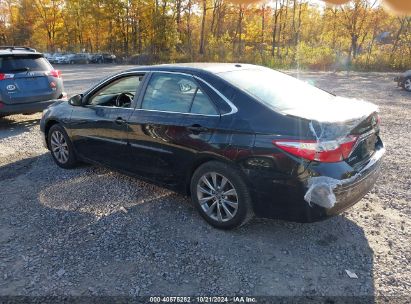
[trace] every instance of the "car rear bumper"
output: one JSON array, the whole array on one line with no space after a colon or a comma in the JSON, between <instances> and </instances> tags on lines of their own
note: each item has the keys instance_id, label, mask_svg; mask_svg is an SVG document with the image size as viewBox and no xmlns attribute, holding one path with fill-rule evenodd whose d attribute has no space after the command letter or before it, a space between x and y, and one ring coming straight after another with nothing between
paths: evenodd
<instances>
[{"instance_id":1,"label":"car rear bumper","mask_svg":"<svg viewBox=\"0 0 411 304\"><path fill-rule=\"evenodd\" d=\"M342 181L342 185L336 188L334 192L336 199L335 206L329 209L326 209L326 216L333 216L341 213L361 200L373 187L378 178L380 171L381 163L381 159L385 152L384 148L379 149L369 161L367 165L357 174L353 177L349 179Z\"/></svg>"},{"instance_id":2,"label":"car rear bumper","mask_svg":"<svg viewBox=\"0 0 411 304\"><path fill-rule=\"evenodd\" d=\"M245 172L248 178L253 199L253 203L255 213L258 217L279 219L300 222L313 222L322 220L341 213L361 200L373 187L380 173L381 159L386 150L381 146L359 171L353 171L351 178L341 179L336 179L329 177L323 173L317 172L321 178L329 179L332 182L338 183L331 193L324 193L326 199L328 199L328 194L335 197L335 201L330 209L318 205L313 202L309 203L303 198L309 189L307 185L313 173L309 168L298 178L291 179L274 179L268 175L264 176L262 172L253 172L251 169ZM324 171L335 172L341 169L341 173L349 166L344 162L332 164Z\"/></svg>"},{"instance_id":3,"label":"car rear bumper","mask_svg":"<svg viewBox=\"0 0 411 304\"><path fill-rule=\"evenodd\" d=\"M26 114L40 112L42 111L50 105L54 103L57 100L50 100L46 101L34 102L29 103L13 104L14 105L6 104L2 104L0 107L0 115L8 115L26 113L28 113Z\"/></svg>"}]
</instances>

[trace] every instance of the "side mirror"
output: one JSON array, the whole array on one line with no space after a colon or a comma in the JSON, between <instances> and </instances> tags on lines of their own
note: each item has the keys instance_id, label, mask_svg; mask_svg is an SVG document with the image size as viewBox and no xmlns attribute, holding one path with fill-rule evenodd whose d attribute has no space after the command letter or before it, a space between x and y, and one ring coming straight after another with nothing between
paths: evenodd
<instances>
[{"instance_id":1,"label":"side mirror","mask_svg":"<svg viewBox=\"0 0 411 304\"><path fill-rule=\"evenodd\" d=\"M82 106L82 96L83 98L82 94L77 94L79 95L75 95L71 97L68 101L70 105L75 106Z\"/></svg>"}]
</instances>

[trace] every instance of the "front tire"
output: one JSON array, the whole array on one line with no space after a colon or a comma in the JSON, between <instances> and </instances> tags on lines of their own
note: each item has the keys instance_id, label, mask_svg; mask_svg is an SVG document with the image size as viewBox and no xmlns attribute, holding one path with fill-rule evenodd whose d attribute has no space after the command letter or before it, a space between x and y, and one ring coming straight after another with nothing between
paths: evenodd
<instances>
[{"instance_id":1,"label":"front tire","mask_svg":"<svg viewBox=\"0 0 411 304\"><path fill-rule=\"evenodd\" d=\"M406 77L403 83L403 86L404 90L409 91L407 92L411 92L411 77L407 77L407 79Z\"/></svg>"},{"instance_id":2,"label":"front tire","mask_svg":"<svg viewBox=\"0 0 411 304\"><path fill-rule=\"evenodd\" d=\"M215 161L211 161L200 166L194 173L191 180L190 190L192 200L201 215L208 223L217 228L224 229L232 229L246 224L254 215L252 208L251 197L247 186L239 170L222 162Z\"/></svg>"},{"instance_id":3,"label":"front tire","mask_svg":"<svg viewBox=\"0 0 411 304\"><path fill-rule=\"evenodd\" d=\"M54 124L50 129L48 133L48 146L50 149L53 158L57 165L63 168L68 169L76 167L77 161L73 147L70 139L62 126L58 124Z\"/></svg>"}]
</instances>

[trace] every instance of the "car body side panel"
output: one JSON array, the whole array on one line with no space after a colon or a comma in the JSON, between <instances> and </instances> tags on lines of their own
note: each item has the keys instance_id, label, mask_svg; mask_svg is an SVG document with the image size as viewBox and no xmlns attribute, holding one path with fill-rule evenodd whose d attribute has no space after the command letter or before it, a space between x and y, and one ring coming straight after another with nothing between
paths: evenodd
<instances>
[{"instance_id":1,"label":"car body side panel","mask_svg":"<svg viewBox=\"0 0 411 304\"><path fill-rule=\"evenodd\" d=\"M44 136L44 143L46 142L46 138L48 129L52 124L56 123L60 123L65 129L69 136L71 136L70 126L71 116L74 107L71 106L67 101L59 100L54 100L53 106L48 109L48 110L44 112L43 116L40 122L40 129Z\"/></svg>"},{"instance_id":2,"label":"car body side panel","mask_svg":"<svg viewBox=\"0 0 411 304\"><path fill-rule=\"evenodd\" d=\"M84 107L76 107L72 114L70 122L70 131L73 144L77 152L84 158L106 165L109 165L121 169L127 168L129 166L125 160L127 152L127 125L115 123L118 117L124 117L125 121L131 114L134 109L122 109L106 107L98 107L86 106Z\"/></svg>"},{"instance_id":3,"label":"car body side panel","mask_svg":"<svg viewBox=\"0 0 411 304\"><path fill-rule=\"evenodd\" d=\"M129 162L131 170L161 183L172 184L176 184L185 178L184 174L188 169L189 165L200 151L212 151L214 148L209 145L209 141L218 126L219 116L208 117L199 115L195 115L175 113L167 113L154 111L136 110L131 117L129 121L129 125L130 131L128 136L128 140L130 152L130 158ZM195 124L199 124L209 130L196 134L191 132L188 128Z\"/></svg>"}]
</instances>

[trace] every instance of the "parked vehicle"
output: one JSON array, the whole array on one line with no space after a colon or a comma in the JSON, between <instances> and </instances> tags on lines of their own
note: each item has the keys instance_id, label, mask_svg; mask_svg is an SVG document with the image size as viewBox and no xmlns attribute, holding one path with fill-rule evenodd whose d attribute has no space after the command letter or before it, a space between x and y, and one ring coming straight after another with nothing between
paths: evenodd
<instances>
[{"instance_id":1,"label":"parked vehicle","mask_svg":"<svg viewBox=\"0 0 411 304\"><path fill-rule=\"evenodd\" d=\"M409 92L411 92L411 70L408 70L394 79L395 82L397 82L398 86Z\"/></svg>"},{"instance_id":2,"label":"parked vehicle","mask_svg":"<svg viewBox=\"0 0 411 304\"><path fill-rule=\"evenodd\" d=\"M103 54L94 54L91 58L91 62L94 63L100 63L98 64L107 63L115 63L116 61L116 56L113 54L109 54L105 53Z\"/></svg>"},{"instance_id":3,"label":"parked vehicle","mask_svg":"<svg viewBox=\"0 0 411 304\"><path fill-rule=\"evenodd\" d=\"M45 53L43 54L46 59L50 62L50 58L51 59L53 55L50 53Z\"/></svg>"},{"instance_id":4,"label":"parked vehicle","mask_svg":"<svg viewBox=\"0 0 411 304\"><path fill-rule=\"evenodd\" d=\"M339 213L356 203L373 187L380 170L380 162L384 149L379 133L379 121L376 106L365 102L337 97L287 75L270 69L252 65L226 64L186 64L182 65L162 65L136 68L106 78L83 94L74 96L67 102L58 102L44 112L40 125L46 147L50 149L56 164L63 168L73 168L79 160L103 165L189 195L204 219L213 226L229 229L246 223L253 215L305 222L320 220Z\"/></svg>"},{"instance_id":5,"label":"parked vehicle","mask_svg":"<svg viewBox=\"0 0 411 304\"><path fill-rule=\"evenodd\" d=\"M61 53L55 53L53 54L48 58L49 62L53 64L56 63L57 58L59 58L64 55Z\"/></svg>"},{"instance_id":6,"label":"parked vehicle","mask_svg":"<svg viewBox=\"0 0 411 304\"><path fill-rule=\"evenodd\" d=\"M67 97L63 87L63 82L60 71L54 69L42 54L31 48L23 47L5 46L7 47L0 47L0 116L4 116L19 113L32 113L41 111L51 104L57 99L63 99Z\"/></svg>"},{"instance_id":7,"label":"parked vehicle","mask_svg":"<svg viewBox=\"0 0 411 304\"><path fill-rule=\"evenodd\" d=\"M90 63L90 58L89 54L85 53L76 53L78 54L73 54L68 57L67 59L68 63L73 64L86 64Z\"/></svg>"},{"instance_id":8,"label":"parked vehicle","mask_svg":"<svg viewBox=\"0 0 411 304\"><path fill-rule=\"evenodd\" d=\"M99 64L103 63L103 59L101 54L92 54L91 58L91 62L94 63L99 63Z\"/></svg>"},{"instance_id":9,"label":"parked vehicle","mask_svg":"<svg viewBox=\"0 0 411 304\"><path fill-rule=\"evenodd\" d=\"M71 58L76 54L69 53L68 54L64 54L60 60L59 61L60 64L69 64L71 60Z\"/></svg>"},{"instance_id":10,"label":"parked vehicle","mask_svg":"<svg viewBox=\"0 0 411 304\"><path fill-rule=\"evenodd\" d=\"M58 53L53 56L53 63L56 64L64 64L67 58L67 54Z\"/></svg>"}]
</instances>

